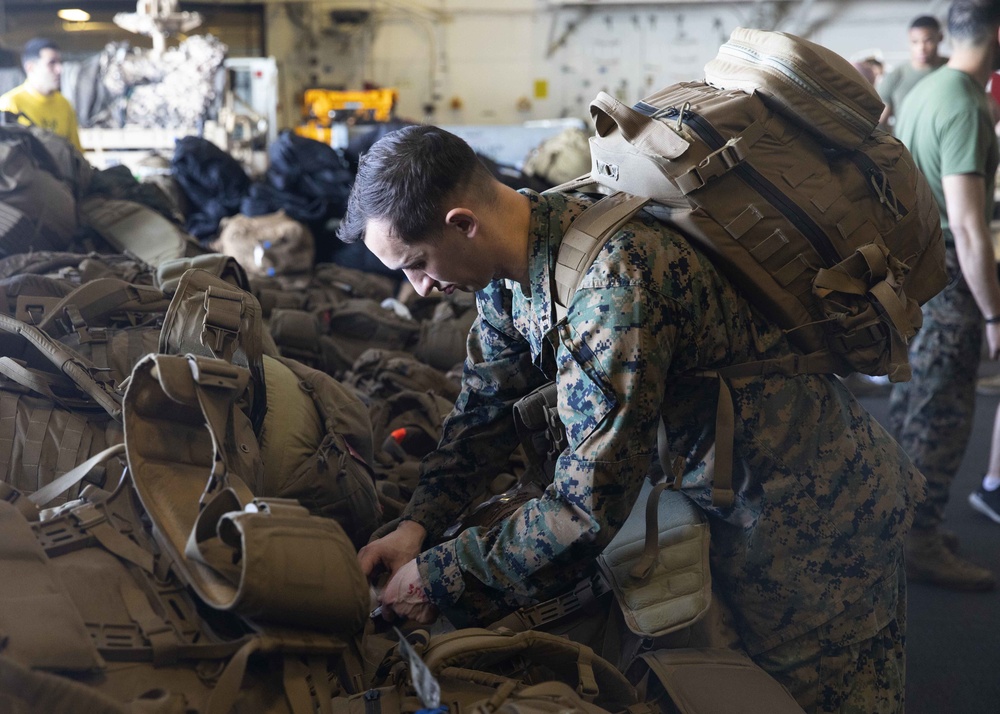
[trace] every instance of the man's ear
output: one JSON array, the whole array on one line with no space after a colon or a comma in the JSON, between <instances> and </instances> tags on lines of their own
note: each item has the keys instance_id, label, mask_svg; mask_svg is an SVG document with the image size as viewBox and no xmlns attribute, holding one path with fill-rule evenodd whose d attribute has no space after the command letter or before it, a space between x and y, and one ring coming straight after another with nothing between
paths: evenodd
<instances>
[{"instance_id":1,"label":"man's ear","mask_svg":"<svg viewBox=\"0 0 1000 714\"><path fill-rule=\"evenodd\" d=\"M477 216L472 210L465 208L453 208L446 214L446 227L458 230L468 237L474 237L478 231L479 223Z\"/></svg>"}]
</instances>

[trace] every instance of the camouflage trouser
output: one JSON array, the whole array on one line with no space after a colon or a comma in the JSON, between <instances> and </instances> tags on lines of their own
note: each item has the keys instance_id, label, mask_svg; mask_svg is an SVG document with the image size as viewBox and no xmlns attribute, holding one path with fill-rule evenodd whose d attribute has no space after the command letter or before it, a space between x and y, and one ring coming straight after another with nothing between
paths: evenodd
<instances>
[{"instance_id":1,"label":"camouflage trouser","mask_svg":"<svg viewBox=\"0 0 1000 714\"><path fill-rule=\"evenodd\" d=\"M948 500L949 488L963 458L971 432L977 374L980 362L983 336L982 316L958 267L954 248L949 247L947 255L949 273L953 278L947 287L923 307L924 320L922 327L910 345L909 356L913 372L912 381L895 385L890 397L888 428L927 479L927 498L916 510L914 526L918 528L935 528L941 523Z\"/></svg>"},{"instance_id":2,"label":"camouflage trouser","mask_svg":"<svg viewBox=\"0 0 1000 714\"><path fill-rule=\"evenodd\" d=\"M896 570L869 591L866 597L824 625L802 636L755 657L754 661L785 687L808 714L830 713L849 714L901 714L904 710L905 682L905 655L906 589L905 570L900 556Z\"/></svg>"}]
</instances>

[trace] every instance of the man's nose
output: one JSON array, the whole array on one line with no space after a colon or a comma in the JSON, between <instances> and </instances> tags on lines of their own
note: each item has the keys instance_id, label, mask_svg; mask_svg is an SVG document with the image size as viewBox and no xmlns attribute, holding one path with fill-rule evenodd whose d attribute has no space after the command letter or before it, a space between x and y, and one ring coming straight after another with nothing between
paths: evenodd
<instances>
[{"instance_id":1,"label":"man's nose","mask_svg":"<svg viewBox=\"0 0 1000 714\"><path fill-rule=\"evenodd\" d=\"M404 273L416 292L422 297L427 297L430 293L433 287L433 281L425 273L416 271L404 270Z\"/></svg>"}]
</instances>

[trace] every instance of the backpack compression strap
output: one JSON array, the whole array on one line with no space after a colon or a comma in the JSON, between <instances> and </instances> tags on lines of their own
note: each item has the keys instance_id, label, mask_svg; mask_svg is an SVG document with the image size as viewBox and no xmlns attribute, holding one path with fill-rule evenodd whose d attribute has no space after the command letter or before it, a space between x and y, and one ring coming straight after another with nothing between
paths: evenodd
<instances>
[{"instance_id":1,"label":"backpack compression strap","mask_svg":"<svg viewBox=\"0 0 1000 714\"><path fill-rule=\"evenodd\" d=\"M608 239L648 203L651 199L620 192L593 203L575 219L565 234L558 250L554 275L554 288L553 305L556 321L564 319L571 301L583 277Z\"/></svg>"}]
</instances>

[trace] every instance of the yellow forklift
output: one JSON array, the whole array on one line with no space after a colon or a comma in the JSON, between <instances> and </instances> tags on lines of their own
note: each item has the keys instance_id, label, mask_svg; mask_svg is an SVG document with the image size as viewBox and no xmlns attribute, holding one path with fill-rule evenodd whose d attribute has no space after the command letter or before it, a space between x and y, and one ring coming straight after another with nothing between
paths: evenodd
<instances>
[{"instance_id":1,"label":"yellow forklift","mask_svg":"<svg viewBox=\"0 0 1000 714\"><path fill-rule=\"evenodd\" d=\"M322 142L337 148L346 147L349 125L387 122L393 119L399 92L395 89L379 89L352 91L344 91L321 89L307 89L303 98L303 123L294 129L296 134Z\"/></svg>"}]
</instances>

